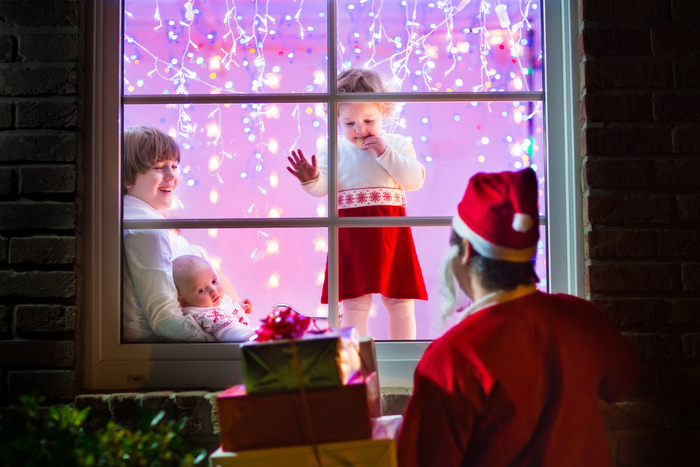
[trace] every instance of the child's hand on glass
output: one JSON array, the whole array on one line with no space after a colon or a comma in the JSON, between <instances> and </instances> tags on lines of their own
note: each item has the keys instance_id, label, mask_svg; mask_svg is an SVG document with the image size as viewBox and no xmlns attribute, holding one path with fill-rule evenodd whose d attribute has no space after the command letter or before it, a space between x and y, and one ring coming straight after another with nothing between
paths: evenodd
<instances>
[{"instance_id":1,"label":"child's hand on glass","mask_svg":"<svg viewBox=\"0 0 700 467\"><path fill-rule=\"evenodd\" d=\"M358 137L358 147L364 150L374 150L377 157L381 156L386 150L388 146L380 136L374 136L370 135L363 138L360 146Z\"/></svg>"},{"instance_id":2,"label":"child's hand on glass","mask_svg":"<svg viewBox=\"0 0 700 467\"><path fill-rule=\"evenodd\" d=\"M291 152L292 156L287 158L292 168L288 167L286 169L302 183L317 178L319 173L316 155L312 155L311 164L306 159L301 150Z\"/></svg>"},{"instance_id":3,"label":"child's hand on glass","mask_svg":"<svg viewBox=\"0 0 700 467\"><path fill-rule=\"evenodd\" d=\"M252 303L250 299L247 298L242 300L241 305L241 306L243 310L246 314L250 314L252 312L253 306L252 308Z\"/></svg>"}]
</instances>

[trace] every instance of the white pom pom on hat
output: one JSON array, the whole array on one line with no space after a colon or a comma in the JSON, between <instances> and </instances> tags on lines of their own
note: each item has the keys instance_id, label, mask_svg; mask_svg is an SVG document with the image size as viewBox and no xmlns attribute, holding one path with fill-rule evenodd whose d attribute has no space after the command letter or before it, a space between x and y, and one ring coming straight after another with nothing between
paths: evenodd
<instances>
[{"instance_id":1,"label":"white pom pom on hat","mask_svg":"<svg viewBox=\"0 0 700 467\"><path fill-rule=\"evenodd\" d=\"M528 262L534 257L539 236L536 220L538 216L537 199L537 179L534 171L528 168L517 172L477 173L471 178L457 212L453 219L453 227L458 234L469 241L478 253L489 258L514 262Z\"/></svg>"},{"instance_id":2,"label":"white pom pom on hat","mask_svg":"<svg viewBox=\"0 0 700 467\"><path fill-rule=\"evenodd\" d=\"M512 228L517 232L527 232L531 228L533 224L533 220L531 216L527 214L519 213L515 213L513 217Z\"/></svg>"}]
</instances>

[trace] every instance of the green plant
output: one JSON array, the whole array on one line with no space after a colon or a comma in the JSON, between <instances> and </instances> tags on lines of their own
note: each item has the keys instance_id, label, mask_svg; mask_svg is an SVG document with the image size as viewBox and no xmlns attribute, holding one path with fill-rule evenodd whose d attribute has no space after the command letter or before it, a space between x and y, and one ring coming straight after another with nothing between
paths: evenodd
<instances>
[{"instance_id":1,"label":"green plant","mask_svg":"<svg viewBox=\"0 0 700 467\"><path fill-rule=\"evenodd\" d=\"M184 442L181 433L186 421L166 420L163 410L155 416L142 419L136 431L122 427L111 421L102 429L92 432L85 431L83 424L89 415L89 408L78 410L68 405L41 407L42 397L24 396L21 401L25 409L20 420L0 425L0 465L53 466L194 466L206 459L206 451L190 449Z\"/></svg>"}]
</instances>

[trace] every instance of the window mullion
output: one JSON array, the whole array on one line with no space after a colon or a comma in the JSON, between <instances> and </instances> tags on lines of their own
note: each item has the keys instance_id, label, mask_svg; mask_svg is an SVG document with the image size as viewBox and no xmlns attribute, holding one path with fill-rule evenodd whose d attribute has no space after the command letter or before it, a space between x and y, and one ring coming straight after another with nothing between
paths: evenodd
<instances>
[{"instance_id":1,"label":"window mullion","mask_svg":"<svg viewBox=\"0 0 700 467\"><path fill-rule=\"evenodd\" d=\"M328 59L327 64L328 68L326 74L329 88L328 113L328 180L329 184L328 195L328 213L329 217L328 238L329 249L328 254L328 305L329 323L331 327L338 327L339 323L338 314L339 289L338 246L337 182L337 144L334 144L337 140L337 91L336 74L337 66L335 53L331 53L335 50L336 34L336 2L332 0L327 0L327 41Z\"/></svg>"}]
</instances>

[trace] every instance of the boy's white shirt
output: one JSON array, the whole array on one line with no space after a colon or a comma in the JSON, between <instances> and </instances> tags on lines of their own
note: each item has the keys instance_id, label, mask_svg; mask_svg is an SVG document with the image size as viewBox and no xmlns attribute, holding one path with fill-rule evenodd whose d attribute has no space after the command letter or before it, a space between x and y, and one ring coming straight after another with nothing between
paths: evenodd
<instances>
[{"instance_id":1,"label":"boy's white shirt","mask_svg":"<svg viewBox=\"0 0 700 467\"><path fill-rule=\"evenodd\" d=\"M209 260L208 254L202 248L190 245L184 238L167 229L152 229L148 230L124 230L124 254L125 258L123 280L123 329L124 339L129 342L155 342L165 340L195 342L216 340L202 329L191 316L184 316L177 300L177 294L172 275L172 259L186 254L193 254ZM124 220L165 219L163 215L141 199L130 195L123 195Z\"/></svg>"},{"instance_id":2,"label":"boy's white shirt","mask_svg":"<svg viewBox=\"0 0 700 467\"><path fill-rule=\"evenodd\" d=\"M377 157L375 151L361 149L342 135L338 137L338 149L337 178L339 191L351 189L379 187L402 189L408 191L417 190L422 186L425 179L425 168L417 159L416 153L412 143L407 137L397 134L389 134L383 131L381 135L388 147L383 154ZM318 151L317 157L319 176L302 184L302 188L311 195L318 197L328 195L328 154L327 147L325 146Z\"/></svg>"}]
</instances>

